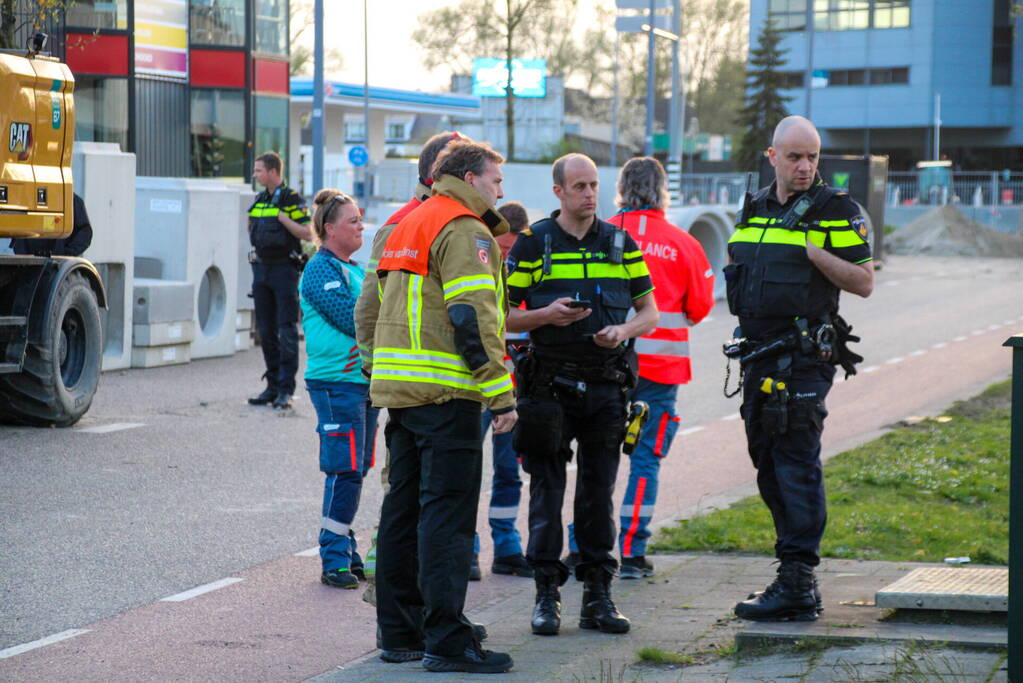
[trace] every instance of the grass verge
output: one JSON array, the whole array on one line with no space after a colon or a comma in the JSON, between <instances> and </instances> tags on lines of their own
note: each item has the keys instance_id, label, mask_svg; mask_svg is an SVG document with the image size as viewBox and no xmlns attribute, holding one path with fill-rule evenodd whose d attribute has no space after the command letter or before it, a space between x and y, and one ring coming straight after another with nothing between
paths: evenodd
<instances>
[{"instance_id":1,"label":"grass verge","mask_svg":"<svg viewBox=\"0 0 1023 683\"><path fill-rule=\"evenodd\" d=\"M831 458L824 468L828 503L828 525L820 553L826 557L897 561L941 562L946 557L970 557L972 563L1006 565L1008 553L1008 494L1010 418L1010 381L994 385L975 398L955 403L942 417L903 425L869 443ZM725 510L716 511L661 530L651 548L655 553L703 550L773 554L774 533L768 509L756 495L743 500Z\"/></svg>"}]
</instances>

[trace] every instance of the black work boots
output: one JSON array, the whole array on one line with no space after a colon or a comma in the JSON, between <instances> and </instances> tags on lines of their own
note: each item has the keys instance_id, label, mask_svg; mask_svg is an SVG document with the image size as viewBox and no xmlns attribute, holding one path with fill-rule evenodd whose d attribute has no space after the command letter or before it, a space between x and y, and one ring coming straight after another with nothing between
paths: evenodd
<instances>
[{"instance_id":1,"label":"black work boots","mask_svg":"<svg viewBox=\"0 0 1023 683\"><path fill-rule=\"evenodd\" d=\"M758 621L809 621L816 620L818 616L817 605L819 598L814 595L815 581L813 569L810 565L794 560L783 560L778 570L778 577L764 591L745 601L738 603L734 609L735 614L742 618Z\"/></svg>"},{"instance_id":2,"label":"black work boots","mask_svg":"<svg viewBox=\"0 0 1023 683\"><path fill-rule=\"evenodd\" d=\"M630 621L618 611L611 598L610 591L611 575L598 568L588 569L585 576L582 603L579 626L584 629L598 629L602 632L609 633L627 633L630 628Z\"/></svg>"},{"instance_id":3,"label":"black work boots","mask_svg":"<svg viewBox=\"0 0 1023 683\"><path fill-rule=\"evenodd\" d=\"M536 589L536 595L534 611L531 623L532 633L540 635L557 635L559 631L561 622L559 581L557 575L550 575L537 571L535 575Z\"/></svg>"}]
</instances>

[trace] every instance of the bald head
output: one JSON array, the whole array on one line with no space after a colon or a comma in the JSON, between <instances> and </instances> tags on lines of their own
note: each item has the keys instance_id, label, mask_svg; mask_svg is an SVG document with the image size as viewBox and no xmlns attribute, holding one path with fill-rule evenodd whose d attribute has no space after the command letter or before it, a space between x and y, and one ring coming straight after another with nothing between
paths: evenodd
<instances>
[{"instance_id":1,"label":"bald head","mask_svg":"<svg viewBox=\"0 0 1023 683\"><path fill-rule=\"evenodd\" d=\"M554 162L552 169L554 184L553 191L561 203L562 216L573 223L589 225L596 213L599 181L597 168L592 159L583 154L573 153L561 157Z\"/></svg>"},{"instance_id":2,"label":"bald head","mask_svg":"<svg viewBox=\"0 0 1023 683\"><path fill-rule=\"evenodd\" d=\"M776 147L788 140L803 142L815 141L819 150L820 145L820 135L812 122L801 116L788 116L781 120L777 125L773 133L772 146Z\"/></svg>"},{"instance_id":3,"label":"bald head","mask_svg":"<svg viewBox=\"0 0 1023 683\"><path fill-rule=\"evenodd\" d=\"M814 125L806 118L799 116L789 116L780 121L775 130L772 145L768 151L770 162L775 169L778 199L783 203L793 194L804 192L812 186L816 177L821 145L820 137Z\"/></svg>"}]
</instances>

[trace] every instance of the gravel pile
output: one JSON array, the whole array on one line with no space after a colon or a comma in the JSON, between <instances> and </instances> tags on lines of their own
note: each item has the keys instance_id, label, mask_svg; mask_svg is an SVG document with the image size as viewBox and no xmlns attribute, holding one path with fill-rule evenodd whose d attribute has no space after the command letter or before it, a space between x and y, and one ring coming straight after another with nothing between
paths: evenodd
<instances>
[{"instance_id":1,"label":"gravel pile","mask_svg":"<svg viewBox=\"0 0 1023 683\"><path fill-rule=\"evenodd\" d=\"M955 206L947 205L933 208L887 237L886 246L893 254L914 255L919 254L949 256L999 257L1023 257L1023 236L1004 233L971 220L962 214Z\"/></svg>"}]
</instances>

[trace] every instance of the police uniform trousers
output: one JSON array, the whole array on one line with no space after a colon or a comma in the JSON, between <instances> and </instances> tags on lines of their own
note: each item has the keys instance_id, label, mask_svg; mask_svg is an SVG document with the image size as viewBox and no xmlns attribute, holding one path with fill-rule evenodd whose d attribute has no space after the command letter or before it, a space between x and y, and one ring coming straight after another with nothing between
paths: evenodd
<instances>
[{"instance_id":1,"label":"police uniform trousers","mask_svg":"<svg viewBox=\"0 0 1023 683\"><path fill-rule=\"evenodd\" d=\"M265 364L268 386L280 394L294 394L298 367L298 330L299 302L298 285L300 272L290 263L252 263L253 277L252 289L255 317Z\"/></svg>"},{"instance_id":2,"label":"police uniform trousers","mask_svg":"<svg viewBox=\"0 0 1023 683\"><path fill-rule=\"evenodd\" d=\"M383 501L377 540L377 613L382 649L409 648L446 656L461 656L473 636L471 625L463 613L474 539L482 469L481 403L460 398L440 404L390 409L385 434L390 456L388 490Z\"/></svg>"},{"instance_id":3,"label":"police uniform trousers","mask_svg":"<svg viewBox=\"0 0 1023 683\"><path fill-rule=\"evenodd\" d=\"M589 568L600 568L612 576L617 572L617 562L613 555L616 532L612 497L618 468L625 416L625 399L620 385L613 382L587 382L587 390L580 396L561 393L557 398L564 412L560 449L556 457L539 457L522 453L523 468L530 476L529 531L527 556L531 564L543 573L557 572L561 581L567 580L569 571L560 560L564 542L561 510L567 483L566 468L572 457L571 440L577 440L577 475L573 513L575 538L582 558L576 569L576 577L582 579Z\"/></svg>"},{"instance_id":4,"label":"police uniform trousers","mask_svg":"<svg viewBox=\"0 0 1023 683\"><path fill-rule=\"evenodd\" d=\"M826 508L823 472L820 457L820 442L824 418L827 414L825 400L832 384L835 367L797 353L780 357L792 359L789 368L780 367L778 358L767 358L744 367L744 395L741 414L745 424L749 453L756 469L759 493L771 512L776 532L775 556L782 560L796 560L815 567L820 563L819 548L826 524ZM785 381L789 395L785 432L780 434L771 411L771 396L760 389L766 377Z\"/></svg>"}]
</instances>

